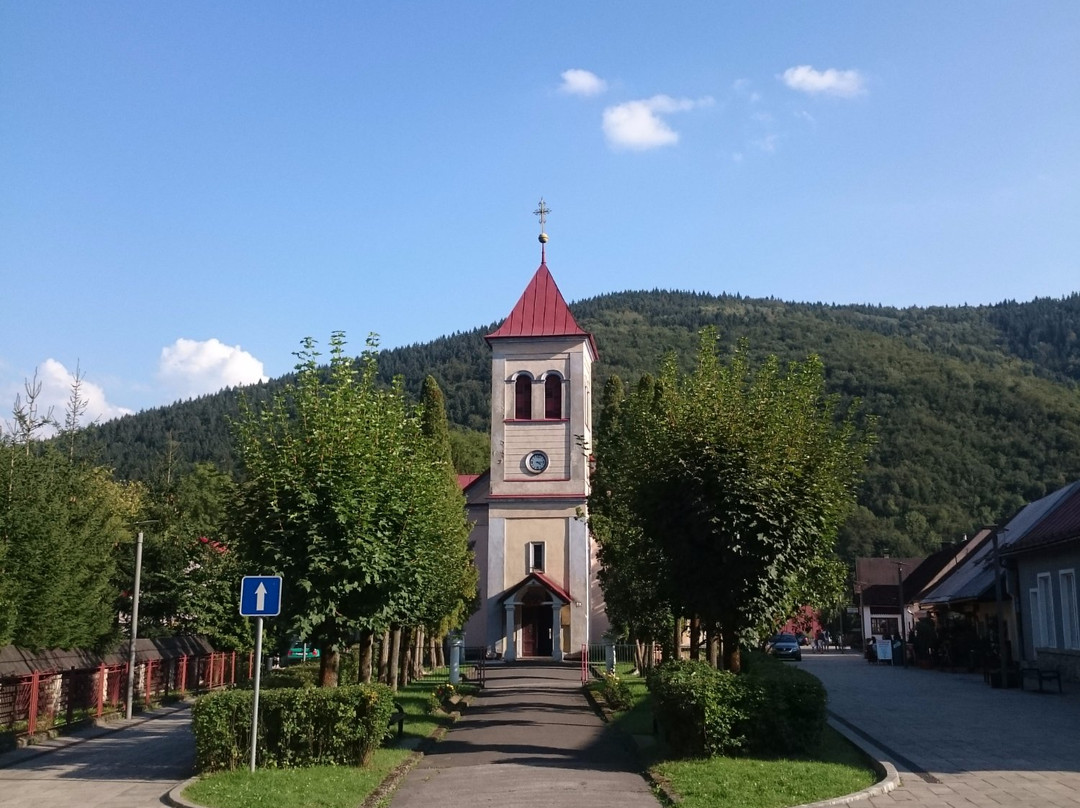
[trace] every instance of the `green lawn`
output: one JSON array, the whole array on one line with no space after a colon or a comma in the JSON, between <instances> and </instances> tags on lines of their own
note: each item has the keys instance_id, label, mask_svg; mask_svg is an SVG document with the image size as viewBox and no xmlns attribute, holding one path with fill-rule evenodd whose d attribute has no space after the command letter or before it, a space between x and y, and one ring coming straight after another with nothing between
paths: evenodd
<instances>
[{"instance_id":1,"label":"green lawn","mask_svg":"<svg viewBox=\"0 0 1080 808\"><path fill-rule=\"evenodd\" d=\"M260 769L253 773L246 771L218 772L201 779L183 791L184 798L208 808L278 808L283 805L292 808L356 808L374 791L391 771L411 754L409 750L399 748L377 749L369 765L363 768L323 766L299 769L276 770Z\"/></svg>"},{"instance_id":2,"label":"green lawn","mask_svg":"<svg viewBox=\"0 0 1080 808\"><path fill-rule=\"evenodd\" d=\"M428 737L440 727L450 726L454 719L447 714L428 714L428 699L437 683L446 681L445 671L435 671L431 677L416 681L396 694L395 698L404 708L407 715L402 744L392 739L386 748L377 749L367 767L326 766L281 770L263 769L213 773L195 782L182 793L185 798L208 808L352 808L361 804L382 782L391 771L410 756L415 740ZM466 693L476 691L475 686L464 684L461 689Z\"/></svg>"},{"instance_id":3,"label":"green lawn","mask_svg":"<svg viewBox=\"0 0 1080 808\"><path fill-rule=\"evenodd\" d=\"M652 738L652 716L651 697L642 678L619 673L629 687L635 703L628 711L614 713L613 727L636 737L642 745L644 761L655 779L666 784L681 808L782 808L846 795L870 786L878 779L869 761L863 753L830 727L826 727L821 746L816 755L809 759L766 759L746 757L720 757L705 759L671 759L661 740Z\"/></svg>"}]
</instances>

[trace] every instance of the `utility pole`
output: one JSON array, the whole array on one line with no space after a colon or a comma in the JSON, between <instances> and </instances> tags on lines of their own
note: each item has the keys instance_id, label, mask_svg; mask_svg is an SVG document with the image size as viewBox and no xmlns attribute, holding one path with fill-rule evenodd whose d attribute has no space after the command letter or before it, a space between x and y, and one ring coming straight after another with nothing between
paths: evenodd
<instances>
[{"instance_id":1,"label":"utility pole","mask_svg":"<svg viewBox=\"0 0 1080 808\"><path fill-rule=\"evenodd\" d=\"M143 545L143 531L139 530L137 537L133 601L131 617L131 628L129 646L127 685L125 716L128 720L132 718L133 706L134 679L138 625L140 586Z\"/></svg>"},{"instance_id":2,"label":"utility pole","mask_svg":"<svg viewBox=\"0 0 1080 808\"><path fill-rule=\"evenodd\" d=\"M897 570L897 589L899 613L900 644L901 666L906 666L906 638L905 611L902 570L903 566L903 562L895 562Z\"/></svg>"},{"instance_id":3,"label":"utility pole","mask_svg":"<svg viewBox=\"0 0 1080 808\"><path fill-rule=\"evenodd\" d=\"M125 717L130 720L133 712L134 674L136 654L136 643L138 632L138 623L141 573L143 545L143 532L141 529L137 535L135 572L131 619L131 631L130 635L127 682L127 689L125 705ZM136 524L155 524L158 520L147 520Z\"/></svg>"}]
</instances>

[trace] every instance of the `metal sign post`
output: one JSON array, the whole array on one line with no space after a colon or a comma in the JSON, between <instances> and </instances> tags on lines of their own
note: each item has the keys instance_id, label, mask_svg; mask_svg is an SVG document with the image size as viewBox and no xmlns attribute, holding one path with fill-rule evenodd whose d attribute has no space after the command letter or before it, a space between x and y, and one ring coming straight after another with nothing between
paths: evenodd
<instances>
[{"instance_id":1,"label":"metal sign post","mask_svg":"<svg viewBox=\"0 0 1080 808\"><path fill-rule=\"evenodd\" d=\"M249 771L255 772L258 725L258 714L262 661L263 617L280 615L282 580L281 576L245 576L241 581L240 604L240 616L256 617L256 632L254 686Z\"/></svg>"},{"instance_id":2,"label":"metal sign post","mask_svg":"<svg viewBox=\"0 0 1080 808\"><path fill-rule=\"evenodd\" d=\"M249 771L255 773L258 724L258 715L260 688L261 670L262 666L261 661L263 629L263 617L256 617L256 634L255 655L256 663L254 671L254 692L253 703Z\"/></svg>"}]
</instances>

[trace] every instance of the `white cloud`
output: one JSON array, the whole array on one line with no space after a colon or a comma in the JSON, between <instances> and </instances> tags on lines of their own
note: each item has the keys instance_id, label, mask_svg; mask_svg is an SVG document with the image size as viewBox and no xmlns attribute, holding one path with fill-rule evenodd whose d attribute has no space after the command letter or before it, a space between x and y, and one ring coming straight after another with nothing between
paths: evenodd
<instances>
[{"instance_id":1,"label":"white cloud","mask_svg":"<svg viewBox=\"0 0 1080 808\"><path fill-rule=\"evenodd\" d=\"M807 64L787 69L780 77L789 88L810 94L825 94L843 97L852 97L865 93L865 82L863 76L856 70L838 70L830 68L820 72Z\"/></svg>"},{"instance_id":2,"label":"white cloud","mask_svg":"<svg viewBox=\"0 0 1080 808\"><path fill-rule=\"evenodd\" d=\"M760 93L752 89L752 83L749 79L741 78L735 80L732 84L732 88L737 95L747 98L752 103L758 103L761 99Z\"/></svg>"},{"instance_id":3,"label":"white cloud","mask_svg":"<svg viewBox=\"0 0 1080 808\"><path fill-rule=\"evenodd\" d=\"M603 93L607 88L607 82L588 70L580 69L569 69L561 73L563 82L559 89L565 93L574 95L591 96Z\"/></svg>"},{"instance_id":4,"label":"white cloud","mask_svg":"<svg viewBox=\"0 0 1080 808\"><path fill-rule=\"evenodd\" d=\"M679 135L660 116L666 114L691 110L697 107L712 105L713 99L708 97L696 100L683 98L678 99L665 95L658 95L651 98L627 102L606 108L603 113L603 129L608 141L612 146L636 150L644 150L678 143Z\"/></svg>"},{"instance_id":5,"label":"white cloud","mask_svg":"<svg viewBox=\"0 0 1080 808\"><path fill-rule=\"evenodd\" d=\"M70 371L60 362L49 357L36 369L36 382L40 387L35 402L38 417L50 417L62 426L68 408L75 376L74 372ZM134 411L109 402L102 387L88 380L80 371L82 377L80 387L80 399L86 406L79 420L81 426L96 422L106 421ZM23 404L27 404L27 385L34 386L35 380L32 376L20 385L8 385L3 392L8 396L5 400L6 404L14 405L16 395L20 397ZM56 433L51 427L38 433L38 437L48 437ZM9 420L6 424L6 429L11 430L13 423Z\"/></svg>"},{"instance_id":6,"label":"white cloud","mask_svg":"<svg viewBox=\"0 0 1080 808\"><path fill-rule=\"evenodd\" d=\"M753 142L754 147L755 146L765 153L774 153L776 150L777 144L779 140L779 136L773 133L764 135L766 136Z\"/></svg>"},{"instance_id":7,"label":"white cloud","mask_svg":"<svg viewBox=\"0 0 1080 808\"><path fill-rule=\"evenodd\" d=\"M157 376L159 380L169 388L170 392L180 398L189 398L218 391L226 387L249 384L267 380L262 362L238 346L227 346L215 338L203 341L180 338L173 345L162 348Z\"/></svg>"}]
</instances>

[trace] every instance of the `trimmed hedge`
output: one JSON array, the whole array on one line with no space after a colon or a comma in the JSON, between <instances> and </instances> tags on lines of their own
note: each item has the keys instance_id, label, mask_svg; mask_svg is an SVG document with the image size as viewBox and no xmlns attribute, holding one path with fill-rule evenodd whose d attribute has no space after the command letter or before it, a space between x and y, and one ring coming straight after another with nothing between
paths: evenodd
<instances>
[{"instance_id":1,"label":"trimmed hedge","mask_svg":"<svg viewBox=\"0 0 1080 808\"><path fill-rule=\"evenodd\" d=\"M753 657L741 675L714 669L706 663L684 660L667 662L655 669L649 680L657 718L674 752L686 756L752 754L769 756L808 753L817 748L825 722L825 691L818 679L803 671L789 667L775 659Z\"/></svg>"},{"instance_id":2,"label":"trimmed hedge","mask_svg":"<svg viewBox=\"0 0 1080 808\"><path fill-rule=\"evenodd\" d=\"M394 712L393 693L384 685L352 685L335 688L271 689L260 692L257 765L269 768L286 768L319 765L363 765L386 736L389 717ZM192 727L196 742L196 764L200 771L232 770L247 765L250 753L252 690L233 690L209 694L197 700L192 709Z\"/></svg>"}]
</instances>

